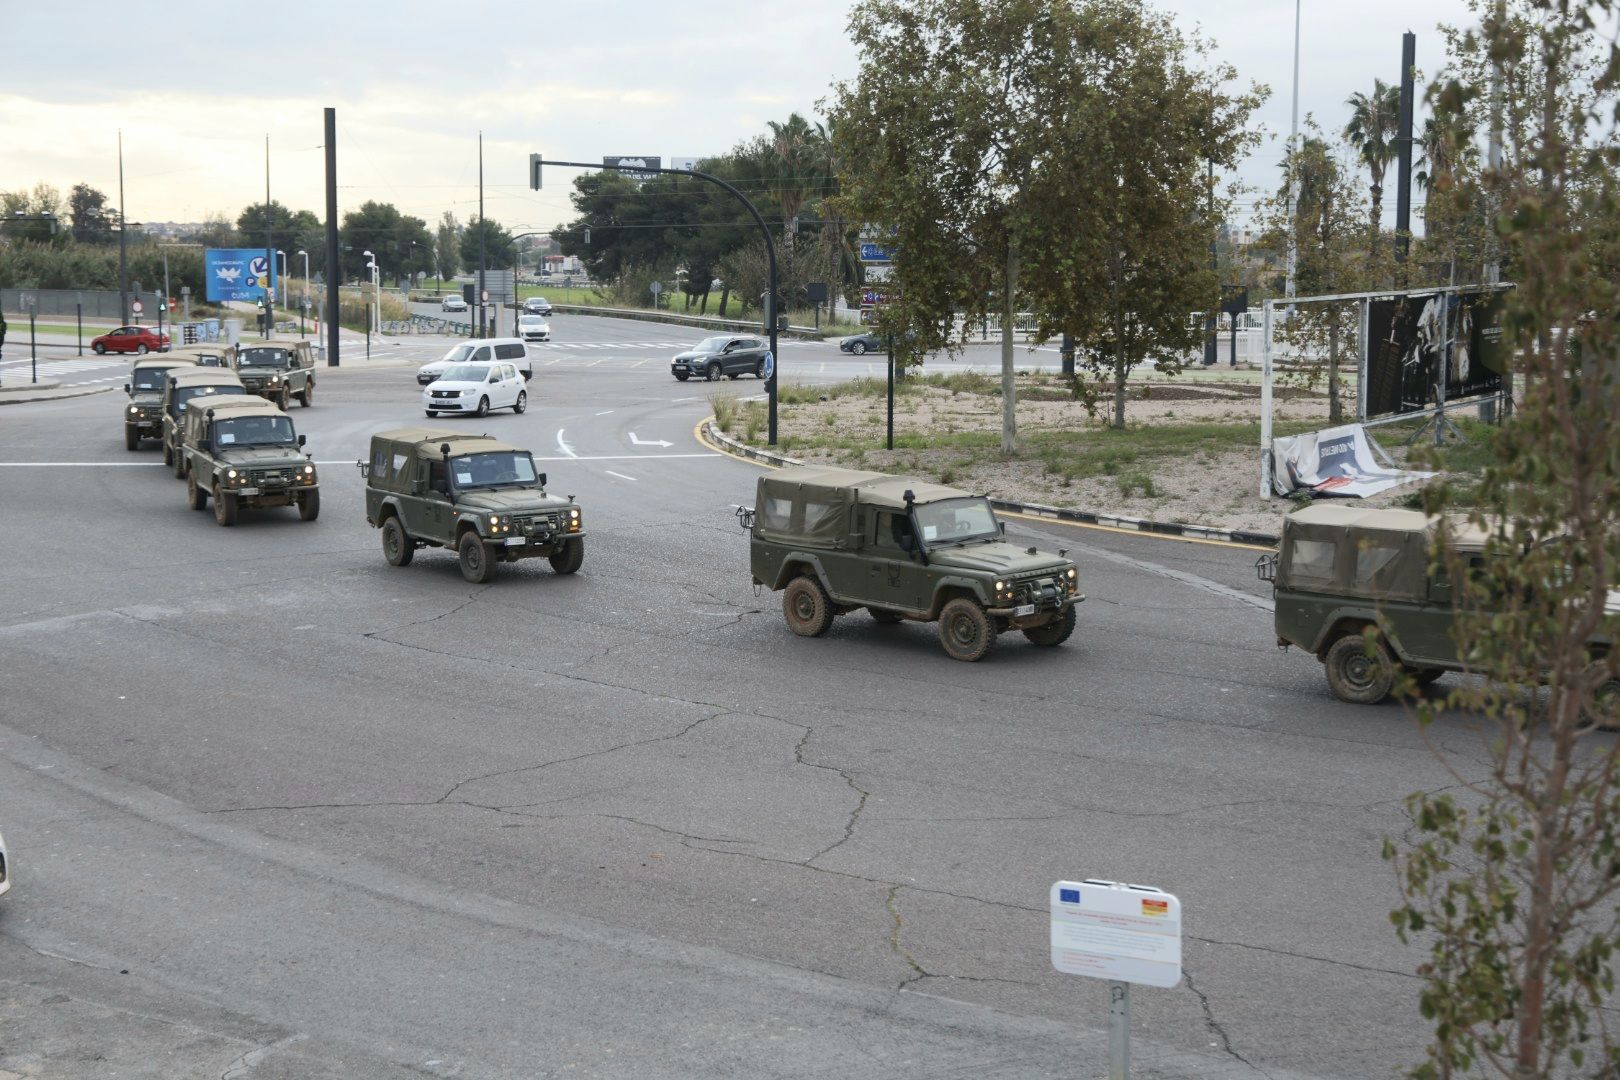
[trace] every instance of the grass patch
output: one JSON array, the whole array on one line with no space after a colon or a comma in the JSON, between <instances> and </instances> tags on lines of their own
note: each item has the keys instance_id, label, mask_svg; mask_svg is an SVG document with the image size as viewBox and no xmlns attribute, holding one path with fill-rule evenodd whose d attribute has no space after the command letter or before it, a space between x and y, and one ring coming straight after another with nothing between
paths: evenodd
<instances>
[{"instance_id":1,"label":"grass patch","mask_svg":"<svg viewBox=\"0 0 1620 1080\"><path fill-rule=\"evenodd\" d=\"M735 397L729 395L711 394L709 400L715 420L716 428L725 433L730 434L737 418L738 404Z\"/></svg>"}]
</instances>

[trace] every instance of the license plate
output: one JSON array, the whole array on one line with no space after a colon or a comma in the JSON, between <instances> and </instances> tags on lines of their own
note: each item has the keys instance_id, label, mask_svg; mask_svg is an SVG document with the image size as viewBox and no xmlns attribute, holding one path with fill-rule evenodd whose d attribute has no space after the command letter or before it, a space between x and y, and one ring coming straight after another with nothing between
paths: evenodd
<instances>
[{"instance_id":1,"label":"license plate","mask_svg":"<svg viewBox=\"0 0 1620 1080\"><path fill-rule=\"evenodd\" d=\"M256 496L261 494L260 489L256 488L242 488L235 491L238 496Z\"/></svg>"},{"instance_id":2,"label":"license plate","mask_svg":"<svg viewBox=\"0 0 1620 1080\"><path fill-rule=\"evenodd\" d=\"M505 546L522 546L526 543L526 539L522 536L507 537L504 542Z\"/></svg>"},{"instance_id":3,"label":"license plate","mask_svg":"<svg viewBox=\"0 0 1620 1080\"><path fill-rule=\"evenodd\" d=\"M1037 607L1033 604L1027 604L1015 607L1013 613L1015 617L1034 615Z\"/></svg>"}]
</instances>

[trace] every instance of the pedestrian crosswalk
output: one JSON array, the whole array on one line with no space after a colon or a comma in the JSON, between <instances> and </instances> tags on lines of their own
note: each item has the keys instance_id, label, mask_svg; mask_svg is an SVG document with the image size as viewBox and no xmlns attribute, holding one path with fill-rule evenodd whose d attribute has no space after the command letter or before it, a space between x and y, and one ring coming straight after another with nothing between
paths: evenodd
<instances>
[{"instance_id":1,"label":"pedestrian crosswalk","mask_svg":"<svg viewBox=\"0 0 1620 1080\"><path fill-rule=\"evenodd\" d=\"M27 358L19 360L13 359L0 362L0 380L8 382L35 377L59 382L65 386L73 386L128 381L128 363L98 359L41 360L35 368ZM84 377L92 375L101 376L96 378Z\"/></svg>"}]
</instances>

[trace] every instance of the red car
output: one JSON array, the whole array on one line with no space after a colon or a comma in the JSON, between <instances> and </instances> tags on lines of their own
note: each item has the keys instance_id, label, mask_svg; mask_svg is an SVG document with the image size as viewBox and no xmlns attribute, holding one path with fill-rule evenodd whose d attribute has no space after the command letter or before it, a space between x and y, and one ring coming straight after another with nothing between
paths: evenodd
<instances>
[{"instance_id":1,"label":"red car","mask_svg":"<svg viewBox=\"0 0 1620 1080\"><path fill-rule=\"evenodd\" d=\"M144 354L151 352L169 351L171 343L168 335L158 333L147 326L123 326L93 339L91 346L94 353L103 354L110 352Z\"/></svg>"}]
</instances>

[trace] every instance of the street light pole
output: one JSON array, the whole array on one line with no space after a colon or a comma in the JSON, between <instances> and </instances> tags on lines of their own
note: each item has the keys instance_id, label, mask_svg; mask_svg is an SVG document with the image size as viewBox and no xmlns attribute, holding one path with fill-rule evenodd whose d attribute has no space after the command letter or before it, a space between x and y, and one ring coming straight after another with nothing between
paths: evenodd
<instances>
[{"instance_id":1,"label":"street light pole","mask_svg":"<svg viewBox=\"0 0 1620 1080\"><path fill-rule=\"evenodd\" d=\"M1296 294L1297 236L1296 222L1299 191L1298 162L1293 158L1297 150L1299 83L1301 6L1302 0L1296 0L1291 128L1288 146L1289 176L1288 199L1288 240L1285 285L1285 297L1291 300Z\"/></svg>"},{"instance_id":2,"label":"street light pole","mask_svg":"<svg viewBox=\"0 0 1620 1080\"><path fill-rule=\"evenodd\" d=\"M275 277L280 295L280 305L286 307L286 294L284 273L287 257L284 251L277 249L275 253L278 258L278 265Z\"/></svg>"},{"instance_id":3,"label":"street light pole","mask_svg":"<svg viewBox=\"0 0 1620 1080\"><path fill-rule=\"evenodd\" d=\"M127 258L127 216L125 202L122 152L121 129L118 130L119 212L119 252L120 310L120 325L127 325L129 321L129 296Z\"/></svg>"},{"instance_id":4,"label":"street light pole","mask_svg":"<svg viewBox=\"0 0 1620 1080\"><path fill-rule=\"evenodd\" d=\"M370 356L370 345L373 319L371 306L367 306L366 344L368 360ZM375 284L377 265L373 257L372 261L367 264L369 275ZM370 257L371 252L365 252Z\"/></svg>"},{"instance_id":5,"label":"street light pole","mask_svg":"<svg viewBox=\"0 0 1620 1080\"><path fill-rule=\"evenodd\" d=\"M304 273L303 300L300 306L300 325L299 332L301 338L305 336L305 314L309 304L309 294L310 276L308 255L306 250L301 249L295 253L304 259L303 265Z\"/></svg>"}]
</instances>

